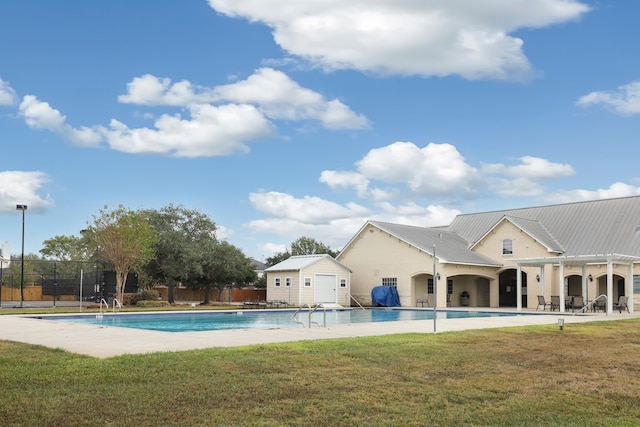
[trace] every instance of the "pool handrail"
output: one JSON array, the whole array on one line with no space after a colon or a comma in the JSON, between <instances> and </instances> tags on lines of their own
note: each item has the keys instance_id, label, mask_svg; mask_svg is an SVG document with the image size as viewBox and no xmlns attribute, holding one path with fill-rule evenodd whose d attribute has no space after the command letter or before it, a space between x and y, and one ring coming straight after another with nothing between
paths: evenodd
<instances>
[{"instance_id":1,"label":"pool handrail","mask_svg":"<svg viewBox=\"0 0 640 427\"><path fill-rule=\"evenodd\" d=\"M114 314L116 313L116 305L120 308L118 309L122 309L122 305L118 299L114 298L113 299L112 309Z\"/></svg>"},{"instance_id":2,"label":"pool handrail","mask_svg":"<svg viewBox=\"0 0 640 427\"><path fill-rule=\"evenodd\" d=\"M323 303L315 305L316 306L312 308L310 308L309 313L309 327L310 329L312 323L322 327L326 327L326 309ZM313 313L319 308L323 308L323 325L320 325L320 324L316 322L312 322L311 318Z\"/></svg>"},{"instance_id":3,"label":"pool handrail","mask_svg":"<svg viewBox=\"0 0 640 427\"><path fill-rule=\"evenodd\" d=\"M355 301L358 306L363 310L365 310L365 308L360 304L358 300L349 293L348 292L347 297L348 301L351 300ZM350 305L350 304L351 303L347 304Z\"/></svg>"}]
</instances>

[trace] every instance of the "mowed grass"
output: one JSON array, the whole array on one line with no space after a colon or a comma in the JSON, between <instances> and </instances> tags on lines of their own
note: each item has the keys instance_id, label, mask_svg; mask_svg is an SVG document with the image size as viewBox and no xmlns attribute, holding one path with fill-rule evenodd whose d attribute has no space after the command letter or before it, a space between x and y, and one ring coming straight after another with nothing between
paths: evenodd
<instances>
[{"instance_id":1,"label":"mowed grass","mask_svg":"<svg viewBox=\"0 0 640 427\"><path fill-rule=\"evenodd\" d=\"M206 426L245 425L268 426L339 426L356 425L397 426L426 425L635 426L640 424L640 320L615 321L567 325L562 332L556 325L431 334L406 334L389 336L331 340L116 357L108 359L97 359L25 344L0 341L0 426Z\"/></svg>"}]
</instances>

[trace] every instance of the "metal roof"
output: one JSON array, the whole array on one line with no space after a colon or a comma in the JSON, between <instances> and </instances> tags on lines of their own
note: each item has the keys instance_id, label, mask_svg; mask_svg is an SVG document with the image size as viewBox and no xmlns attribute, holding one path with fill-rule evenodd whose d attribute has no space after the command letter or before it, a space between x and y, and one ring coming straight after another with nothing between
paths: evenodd
<instances>
[{"instance_id":1,"label":"metal roof","mask_svg":"<svg viewBox=\"0 0 640 427\"><path fill-rule=\"evenodd\" d=\"M436 248L436 256L441 262L452 263L471 264L489 266L499 266L503 265L490 258L469 249L466 241L456 234L440 228L427 228L415 226L404 225L373 221L369 221L370 224L419 249L432 255L434 244Z\"/></svg>"},{"instance_id":2,"label":"metal roof","mask_svg":"<svg viewBox=\"0 0 640 427\"><path fill-rule=\"evenodd\" d=\"M563 249L563 255L568 256L602 254L622 254L634 256L640 255L640 196L609 199L534 207L458 215L446 229L467 240L472 247L496 224L505 216L529 220L529 229L540 239L550 238L557 243L558 247ZM539 223L545 233L534 232L531 227L532 221ZM540 242L547 246L553 244Z\"/></svg>"},{"instance_id":3,"label":"metal roof","mask_svg":"<svg viewBox=\"0 0 640 427\"><path fill-rule=\"evenodd\" d=\"M350 269L337 261L334 258L327 254L313 254L311 255L304 255L292 256L271 267L265 269L265 272L280 271L298 271L304 269L321 260L327 259L339 265L350 272Z\"/></svg>"}]
</instances>

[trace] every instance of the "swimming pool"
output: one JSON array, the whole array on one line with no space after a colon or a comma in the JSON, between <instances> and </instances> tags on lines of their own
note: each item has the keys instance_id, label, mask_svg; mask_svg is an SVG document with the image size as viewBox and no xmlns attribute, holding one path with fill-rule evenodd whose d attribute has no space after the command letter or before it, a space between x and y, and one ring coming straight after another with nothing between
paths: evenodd
<instances>
[{"instance_id":1,"label":"swimming pool","mask_svg":"<svg viewBox=\"0 0 640 427\"><path fill-rule=\"evenodd\" d=\"M263 311L235 311L156 313L128 313L106 314L100 319L95 315L39 316L40 319L99 325L171 332L206 331L256 328L269 329L301 326L293 320L294 310L265 310ZM425 320L433 319L433 310L383 309L332 309L326 311L326 325L374 322ZM437 310L437 319L519 316L523 313L504 313L473 311L457 311ZM317 311L312 314L311 321L324 324L324 312ZM308 311L301 311L298 315L298 319L308 326L309 316Z\"/></svg>"}]
</instances>

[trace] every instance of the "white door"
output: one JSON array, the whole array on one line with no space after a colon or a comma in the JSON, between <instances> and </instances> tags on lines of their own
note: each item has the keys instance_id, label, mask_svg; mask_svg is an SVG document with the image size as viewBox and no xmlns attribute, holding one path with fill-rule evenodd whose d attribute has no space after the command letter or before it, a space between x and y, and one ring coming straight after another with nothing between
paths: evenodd
<instances>
[{"instance_id":1,"label":"white door","mask_svg":"<svg viewBox=\"0 0 640 427\"><path fill-rule=\"evenodd\" d=\"M337 303L337 288L336 283L337 281L336 276L330 275L315 275L315 290L314 299L316 304L325 303Z\"/></svg>"}]
</instances>

